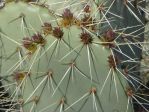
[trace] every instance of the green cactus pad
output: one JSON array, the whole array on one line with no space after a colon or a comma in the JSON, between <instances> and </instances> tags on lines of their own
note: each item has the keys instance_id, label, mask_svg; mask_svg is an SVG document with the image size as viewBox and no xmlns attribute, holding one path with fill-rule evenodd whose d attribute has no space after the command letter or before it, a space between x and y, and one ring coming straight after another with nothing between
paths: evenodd
<instances>
[{"instance_id":1,"label":"green cactus pad","mask_svg":"<svg viewBox=\"0 0 149 112\"><path fill-rule=\"evenodd\" d=\"M44 5L30 4L19 2L16 3L12 2L7 4L4 8L0 10L0 45L1 67L0 72L3 79L2 81L10 95L10 99L14 102L16 106L12 106L12 109L21 110L21 109L25 112L101 112L133 112L132 104L130 102L130 98L133 93L128 87L127 74L121 69L117 67L121 61L117 55L115 55L112 49L115 45L114 40L116 38L114 34L115 32L109 29L100 38L96 36L94 30L98 27L96 26L89 27L88 24L95 24L94 20L96 21L101 17L97 14L91 18L87 18L87 13L90 11L86 9L86 18L81 14L78 17L78 12L79 12L83 6L83 2L78 5L77 8L65 7L65 4L60 4L55 7L50 7L50 9ZM96 4L93 1L91 11L97 10ZM91 19L93 20L87 21L85 19ZM77 12L74 11L80 10Z\"/></svg>"}]
</instances>

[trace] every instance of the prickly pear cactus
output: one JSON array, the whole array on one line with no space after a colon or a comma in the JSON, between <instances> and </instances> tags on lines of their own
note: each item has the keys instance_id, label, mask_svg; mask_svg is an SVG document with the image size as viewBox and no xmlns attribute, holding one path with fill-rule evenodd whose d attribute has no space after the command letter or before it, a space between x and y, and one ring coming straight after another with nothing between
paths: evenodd
<instances>
[{"instance_id":1,"label":"prickly pear cactus","mask_svg":"<svg viewBox=\"0 0 149 112\"><path fill-rule=\"evenodd\" d=\"M85 0L75 1L66 0L60 1L49 0L49 2L45 2L41 1L37 2L8 2L0 11L0 57L0 66L1 80L5 89L3 93L8 92L10 97L2 97L2 99L6 104L9 100L9 108L4 107L0 110L27 112L79 112L134 112L133 103L133 99L147 111L147 110L134 95L137 90L134 81L141 85L145 86L135 76L134 78L130 72L133 67L122 63L136 61L135 57L130 57L132 53L135 56L136 51L131 46L131 40L133 44L141 40L136 39L128 32L121 31L127 27L125 23L119 22L116 26L116 21L122 20L123 15L117 15L111 12L110 7L119 2L112 1L107 3L103 1L91 1ZM127 45L131 51L129 55L121 49L121 45ZM140 26L143 24L142 19L135 17L135 13L131 14ZM130 10L127 1L122 4ZM133 27L135 28L138 26L129 26L129 28ZM121 56L128 58L123 60ZM110 17L106 17L107 14ZM141 46L137 45L135 46L139 47Z\"/></svg>"}]
</instances>

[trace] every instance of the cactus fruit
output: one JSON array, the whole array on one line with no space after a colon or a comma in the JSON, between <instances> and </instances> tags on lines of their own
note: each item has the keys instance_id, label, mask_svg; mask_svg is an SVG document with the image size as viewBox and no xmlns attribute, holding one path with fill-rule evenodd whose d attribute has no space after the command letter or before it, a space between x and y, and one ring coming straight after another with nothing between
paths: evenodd
<instances>
[{"instance_id":1,"label":"cactus fruit","mask_svg":"<svg viewBox=\"0 0 149 112\"><path fill-rule=\"evenodd\" d=\"M11 105L10 108L1 108L1 110L25 112L106 112L134 112L134 102L140 105L145 111L149 111L138 99L143 98L138 95L138 89L136 86L140 85L146 88L137 76L133 76L133 72L137 72L136 68L141 56L141 50L135 48L141 48L139 42L143 42L143 35L139 36L140 31L136 32L143 26L143 21L141 17L138 13L129 13L137 23L128 22L129 26L124 19L125 15L116 15L120 12L113 13L114 8L108 8L107 6L111 7L115 4L120 4L127 8L126 12L133 12L135 7L129 6L129 1L125 1L115 0L106 2L103 0L95 0L91 1L87 0L77 0L79 1L71 0L48 0L50 1L22 2L24 1L14 2L8 2L0 11L0 57L0 66L1 80L4 86L4 91L9 93L9 98L2 97L3 99L9 100ZM127 47L127 51L123 50ZM139 23L135 26L133 25ZM135 37L133 34L134 31Z\"/></svg>"}]
</instances>

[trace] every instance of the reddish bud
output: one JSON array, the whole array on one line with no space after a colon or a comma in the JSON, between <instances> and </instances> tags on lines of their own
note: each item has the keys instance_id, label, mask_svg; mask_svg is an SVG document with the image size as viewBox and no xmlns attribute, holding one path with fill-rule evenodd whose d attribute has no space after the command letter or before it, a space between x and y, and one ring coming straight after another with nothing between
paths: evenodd
<instances>
[{"instance_id":1,"label":"reddish bud","mask_svg":"<svg viewBox=\"0 0 149 112\"><path fill-rule=\"evenodd\" d=\"M86 32L82 32L80 36L81 40L81 43L82 41L85 45L90 44L92 43L93 39L90 34Z\"/></svg>"},{"instance_id":2,"label":"reddish bud","mask_svg":"<svg viewBox=\"0 0 149 112\"><path fill-rule=\"evenodd\" d=\"M63 32L60 28L61 27L55 27L53 31L53 36L57 38L57 39L61 39L62 38L64 33Z\"/></svg>"}]
</instances>

